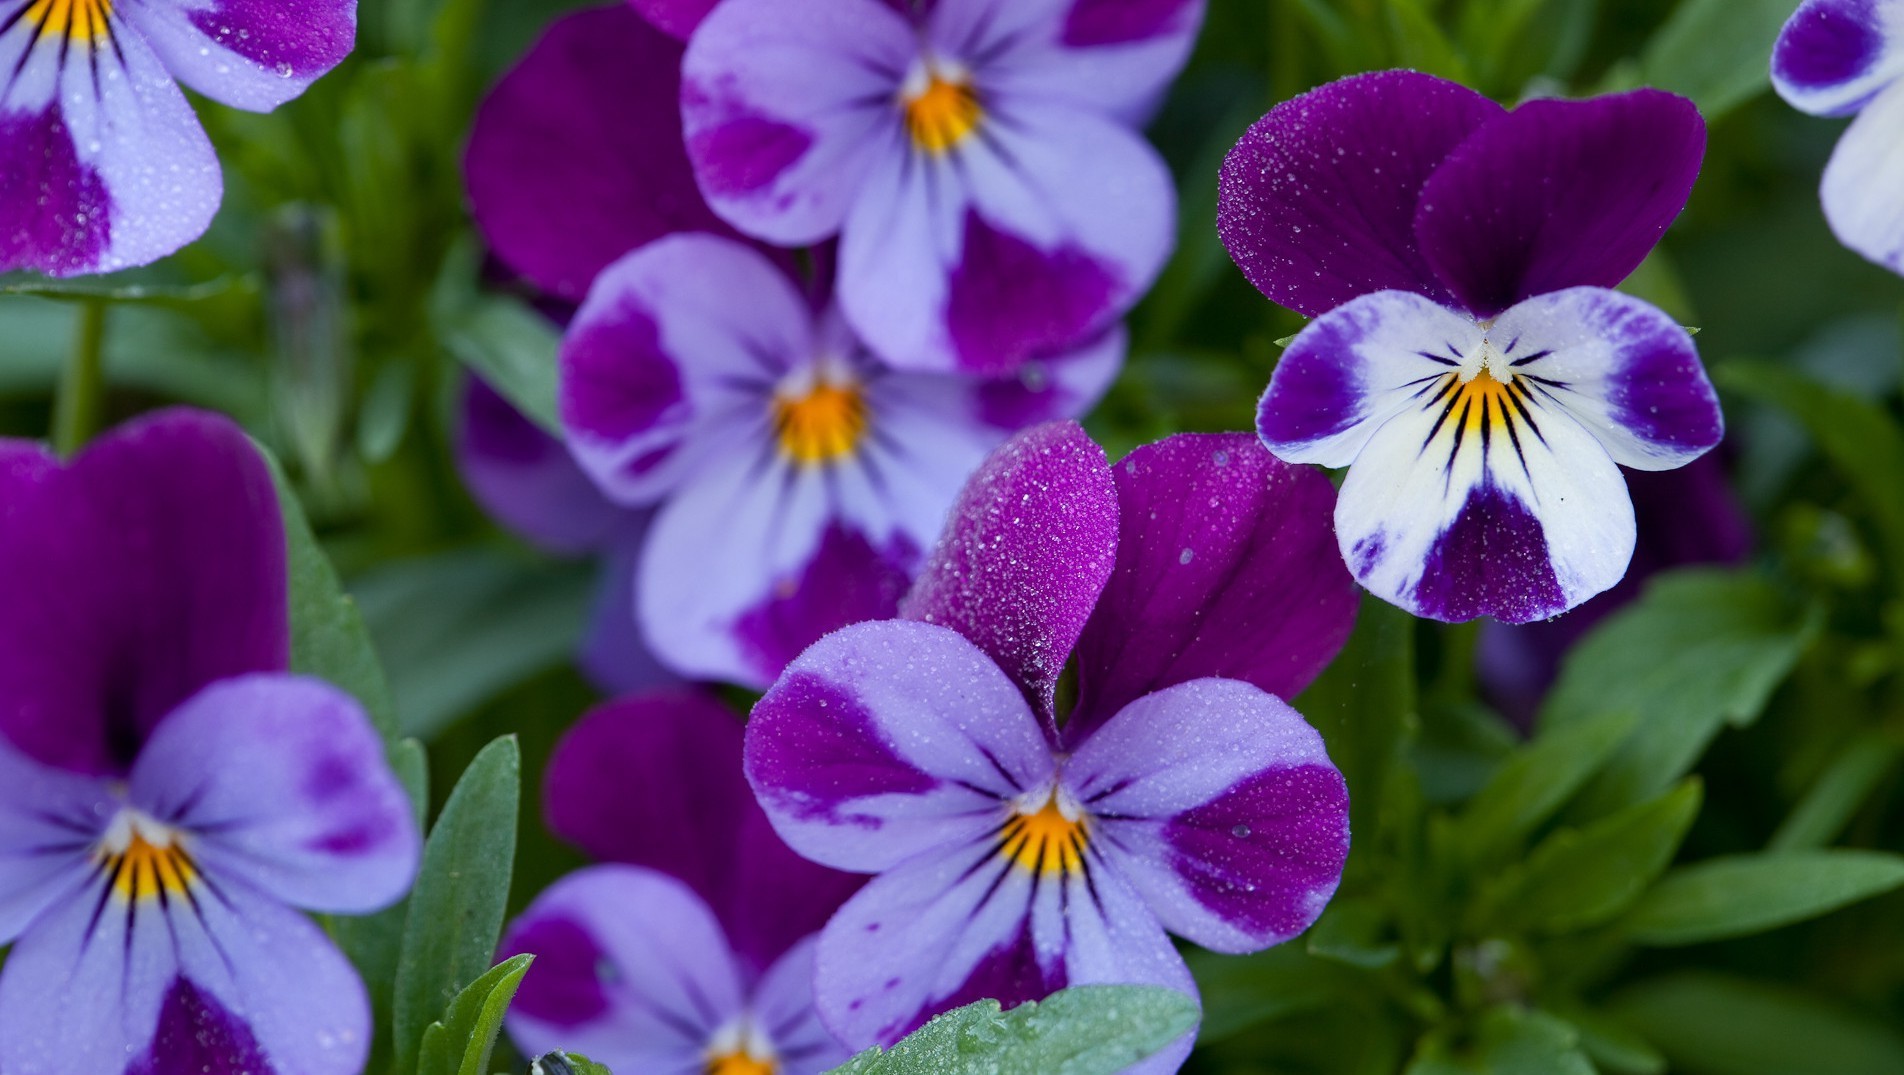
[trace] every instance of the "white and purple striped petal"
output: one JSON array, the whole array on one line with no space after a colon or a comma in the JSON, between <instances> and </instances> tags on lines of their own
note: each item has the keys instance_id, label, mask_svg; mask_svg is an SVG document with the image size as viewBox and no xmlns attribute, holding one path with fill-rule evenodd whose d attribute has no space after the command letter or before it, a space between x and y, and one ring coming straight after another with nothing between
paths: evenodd
<instances>
[{"instance_id":1,"label":"white and purple striped petal","mask_svg":"<svg viewBox=\"0 0 1904 1075\"><path fill-rule=\"evenodd\" d=\"M126 19L152 46L172 74L199 93L233 107L265 112L296 97L350 54L355 38L357 0L118 0Z\"/></svg>"},{"instance_id":2,"label":"white and purple striped petal","mask_svg":"<svg viewBox=\"0 0 1904 1075\"><path fill-rule=\"evenodd\" d=\"M1904 71L1904 6L1892 0L1805 0L1787 21L1774 48L1771 81L1780 95L1793 106L1814 115L1837 116L1860 110Z\"/></svg>"}]
</instances>

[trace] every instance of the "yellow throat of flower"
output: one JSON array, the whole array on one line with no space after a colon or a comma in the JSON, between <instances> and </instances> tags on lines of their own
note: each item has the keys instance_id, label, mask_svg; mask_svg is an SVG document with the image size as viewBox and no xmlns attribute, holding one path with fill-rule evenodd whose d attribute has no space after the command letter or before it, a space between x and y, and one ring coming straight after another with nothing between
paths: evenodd
<instances>
[{"instance_id":1,"label":"yellow throat of flower","mask_svg":"<svg viewBox=\"0 0 1904 1075\"><path fill-rule=\"evenodd\" d=\"M108 19L113 10L112 0L33 0L24 13L25 20L31 25L37 27L41 36L58 36L78 41L97 42L109 34Z\"/></svg>"},{"instance_id":2,"label":"yellow throat of flower","mask_svg":"<svg viewBox=\"0 0 1904 1075\"><path fill-rule=\"evenodd\" d=\"M782 452L790 460L803 465L821 464L851 455L857 448L868 427L868 411L863 395L855 383L820 381L801 394L783 393L776 395L772 405L772 424Z\"/></svg>"},{"instance_id":3,"label":"yellow throat of flower","mask_svg":"<svg viewBox=\"0 0 1904 1075\"><path fill-rule=\"evenodd\" d=\"M1061 806L1055 792L1035 813L1016 812L1005 824L1000 835L1000 852L1023 868L1040 874L1075 873L1081 871L1083 854L1088 838L1087 824L1082 814L1072 818Z\"/></svg>"},{"instance_id":4,"label":"yellow throat of flower","mask_svg":"<svg viewBox=\"0 0 1904 1075\"><path fill-rule=\"evenodd\" d=\"M197 864L174 835L148 823L128 822L123 829L115 825L93 854L97 866L108 878L114 892L121 900L135 903L157 898L187 895L200 876Z\"/></svg>"},{"instance_id":5,"label":"yellow throat of flower","mask_svg":"<svg viewBox=\"0 0 1904 1075\"><path fill-rule=\"evenodd\" d=\"M776 1075L777 1067L774 1061L760 1059L742 1051L711 1058L707 1062L706 1075Z\"/></svg>"},{"instance_id":6,"label":"yellow throat of flower","mask_svg":"<svg viewBox=\"0 0 1904 1075\"><path fill-rule=\"evenodd\" d=\"M962 78L948 77L935 72L925 75L922 87L904 95L902 102L906 126L914 146L931 154L943 154L971 136L983 117L983 109L970 83Z\"/></svg>"}]
</instances>

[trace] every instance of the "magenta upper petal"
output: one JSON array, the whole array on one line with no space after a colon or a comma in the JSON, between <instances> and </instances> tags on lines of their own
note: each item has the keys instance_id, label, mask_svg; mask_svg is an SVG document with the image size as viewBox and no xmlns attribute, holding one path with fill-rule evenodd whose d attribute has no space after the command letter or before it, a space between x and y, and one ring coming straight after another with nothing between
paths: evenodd
<instances>
[{"instance_id":1,"label":"magenta upper petal","mask_svg":"<svg viewBox=\"0 0 1904 1075\"><path fill-rule=\"evenodd\" d=\"M1203 677L1218 676L1249 682L1274 695L1292 699L1330 661L1350 634L1358 601L1357 588L1338 552L1332 519L1336 492L1320 469L1282 463L1249 434L1178 435L1136 450L1114 468L1122 521L1115 569L1079 642L1079 704L1065 730L1073 743L1142 695Z\"/></svg>"},{"instance_id":2,"label":"magenta upper petal","mask_svg":"<svg viewBox=\"0 0 1904 1075\"><path fill-rule=\"evenodd\" d=\"M1818 115L1841 115L1860 110L1878 92L1904 74L1904 51L1899 48L1900 25L1894 5L1882 0L1805 0L1786 23L1775 45L1771 76L1776 91L1796 108Z\"/></svg>"},{"instance_id":3,"label":"magenta upper petal","mask_svg":"<svg viewBox=\"0 0 1904 1075\"><path fill-rule=\"evenodd\" d=\"M140 744L174 708L212 681L249 672L281 670L289 661L285 538L273 481L249 439L227 418L175 409L134 422L106 435L63 468L48 456L19 446L0 454L0 591L9 596L0 606L0 731L24 752L48 764L99 775L124 774Z\"/></svg>"},{"instance_id":4,"label":"magenta upper petal","mask_svg":"<svg viewBox=\"0 0 1904 1075\"><path fill-rule=\"evenodd\" d=\"M621 3L572 13L554 22L530 51L496 85L477 112L464 160L464 172L474 217L488 244L508 265L546 291L570 300L581 300L595 274L628 251L675 231L697 231L733 235L701 198L683 147L679 102L682 47ZM658 9L692 6L653 0Z\"/></svg>"},{"instance_id":5,"label":"magenta upper petal","mask_svg":"<svg viewBox=\"0 0 1904 1075\"><path fill-rule=\"evenodd\" d=\"M1460 85L1409 71L1388 71L1349 77L1280 104L1249 129L1226 159L1220 177L1218 230L1242 273L1272 301L1313 317L1361 295L1387 289L1417 292L1445 305L1450 295L1417 248L1415 221L1423 184L1470 134L1504 114L1499 105Z\"/></svg>"},{"instance_id":6,"label":"magenta upper petal","mask_svg":"<svg viewBox=\"0 0 1904 1075\"><path fill-rule=\"evenodd\" d=\"M1704 122L1691 101L1661 91L1646 89L1580 101L1534 100L1480 128L1454 150L1423 186L1414 225L1423 255L1456 300L1477 318L1488 319L1527 297L1577 286L1615 287L1641 263L1683 208L1699 172L1705 145Z\"/></svg>"},{"instance_id":7,"label":"magenta upper petal","mask_svg":"<svg viewBox=\"0 0 1904 1075\"><path fill-rule=\"evenodd\" d=\"M147 39L173 75L201 94L231 106L265 112L296 97L350 54L355 41L357 0L199 0L193 3L134 3L121 6L125 19Z\"/></svg>"},{"instance_id":8,"label":"magenta upper petal","mask_svg":"<svg viewBox=\"0 0 1904 1075\"><path fill-rule=\"evenodd\" d=\"M598 549L625 524L629 513L608 502L559 441L527 418L479 377L469 377L461 394L461 410L455 445L457 466L471 494L491 517L538 546L557 553L580 554Z\"/></svg>"},{"instance_id":9,"label":"magenta upper petal","mask_svg":"<svg viewBox=\"0 0 1904 1075\"><path fill-rule=\"evenodd\" d=\"M905 617L949 627L968 638L1011 676L1046 721L1052 720L1056 681L1111 575L1117 554L1119 510L1116 487L1102 450L1073 422L1047 424L1024 431L995 452L971 479L950 515L944 537L900 609Z\"/></svg>"}]
</instances>

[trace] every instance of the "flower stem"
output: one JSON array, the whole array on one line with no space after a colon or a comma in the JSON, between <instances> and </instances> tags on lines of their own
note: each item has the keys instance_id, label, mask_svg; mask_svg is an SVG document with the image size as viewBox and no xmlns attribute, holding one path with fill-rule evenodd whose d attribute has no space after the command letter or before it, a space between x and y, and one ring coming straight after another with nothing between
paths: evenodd
<instances>
[{"instance_id":1,"label":"flower stem","mask_svg":"<svg viewBox=\"0 0 1904 1075\"><path fill-rule=\"evenodd\" d=\"M103 409L104 380L103 371L103 348L107 307L102 299L90 299L80 302L73 346L62 373L55 404L52 433L53 447L63 457L69 457L78 451L98 429Z\"/></svg>"}]
</instances>

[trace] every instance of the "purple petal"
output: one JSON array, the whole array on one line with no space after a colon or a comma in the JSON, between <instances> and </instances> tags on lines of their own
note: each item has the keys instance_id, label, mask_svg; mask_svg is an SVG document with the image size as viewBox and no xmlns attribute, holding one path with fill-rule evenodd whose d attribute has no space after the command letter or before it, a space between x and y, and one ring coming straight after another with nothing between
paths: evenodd
<instances>
[{"instance_id":1,"label":"purple petal","mask_svg":"<svg viewBox=\"0 0 1904 1075\"><path fill-rule=\"evenodd\" d=\"M1648 255L1683 207L1700 170L1705 144L1704 123L1691 101L1661 91L1644 89L1581 101L1535 100L1484 126L1453 150L1423 187L1414 227L1423 255L1460 304L1478 318L1491 318L1527 297L1576 286L1614 287Z\"/></svg>"},{"instance_id":2,"label":"purple petal","mask_svg":"<svg viewBox=\"0 0 1904 1075\"><path fill-rule=\"evenodd\" d=\"M148 41L170 72L197 92L225 104L254 111L268 111L296 97L345 58L354 46L357 0L202 0L194 4L142 3L123 5L124 18Z\"/></svg>"},{"instance_id":3,"label":"purple petal","mask_svg":"<svg viewBox=\"0 0 1904 1075\"><path fill-rule=\"evenodd\" d=\"M796 572L778 579L759 603L744 611L732 627L750 667L761 673L761 682L775 675L808 646L830 632L853 623L893 618L920 556L919 546L904 538L884 548L877 547L865 534L832 522L821 533L811 558ZM650 622L660 626L663 616L653 616Z\"/></svg>"},{"instance_id":4,"label":"purple petal","mask_svg":"<svg viewBox=\"0 0 1904 1075\"><path fill-rule=\"evenodd\" d=\"M77 40L63 33L44 33L20 3L0 31L0 142L0 271L30 269L61 277L146 265L198 238L208 226L222 197L222 179L213 149L181 92L142 35L114 16L95 40L78 28L99 25L87 19L73 22Z\"/></svg>"},{"instance_id":5,"label":"purple petal","mask_svg":"<svg viewBox=\"0 0 1904 1075\"><path fill-rule=\"evenodd\" d=\"M532 952L538 957L523 980L505 1026L521 1051L531 1056L556 1048L579 1052L618 1071L697 1072L716 1030L743 1010L742 982L713 913L688 888L664 874L631 866L592 866L568 875L543 892L511 926L501 945L503 955Z\"/></svg>"},{"instance_id":6,"label":"purple petal","mask_svg":"<svg viewBox=\"0 0 1904 1075\"><path fill-rule=\"evenodd\" d=\"M808 245L837 232L874 161L900 150L897 93L918 47L906 18L877 0L808 0L796 6L776 0L729 0L718 5L694 34L684 61L681 101L689 153L703 192L716 212L746 233L786 246Z\"/></svg>"},{"instance_id":7,"label":"purple petal","mask_svg":"<svg viewBox=\"0 0 1904 1075\"><path fill-rule=\"evenodd\" d=\"M1904 158L1897 153L1895 133L1904 122L1904 89L1893 87L1878 95L1853 121L1840 140L1824 172L1820 194L1825 216L1838 241L1858 254L1895 272L1904 273L1904 199L1897 195L1904 178Z\"/></svg>"},{"instance_id":8,"label":"purple petal","mask_svg":"<svg viewBox=\"0 0 1904 1075\"><path fill-rule=\"evenodd\" d=\"M45 456L15 450L0 465L0 591L9 595L0 609L0 730L22 751L43 762L92 775L123 774L141 742L172 709L210 682L248 672L282 670L289 659L285 538L272 478L245 435L226 418L176 409L131 423L103 437L64 469Z\"/></svg>"},{"instance_id":9,"label":"purple petal","mask_svg":"<svg viewBox=\"0 0 1904 1075\"><path fill-rule=\"evenodd\" d=\"M176 978L162 1003L154 1036L147 1053L128 1067L128 1075L202 1075L213 1072L269 1072L273 1070L248 1026L231 1015L214 997L208 996L186 978Z\"/></svg>"},{"instance_id":10,"label":"purple petal","mask_svg":"<svg viewBox=\"0 0 1904 1075\"><path fill-rule=\"evenodd\" d=\"M1348 793L1319 736L1289 705L1247 684L1225 679L1198 679L1137 699L1117 713L1078 747L1067 770L1066 781L1102 827L1101 852L1136 888L1167 929L1213 950L1235 953L1257 950L1289 939L1312 925L1336 889L1349 850Z\"/></svg>"},{"instance_id":11,"label":"purple petal","mask_svg":"<svg viewBox=\"0 0 1904 1075\"><path fill-rule=\"evenodd\" d=\"M1050 747L1016 688L981 651L953 631L927 624L893 621L855 625L828 636L799 656L754 708L747 732L745 763L748 779L781 836L803 856L843 869L867 872L884 870L918 852L977 837L1002 821L1003 801L1048 783L1054 766Z\"/></svg>"},{"instance_id":12,"label":"purple petal","mask_svg":"<svg viewBox=\"0 0 1904 1075\"><path fill-rule=\"evenodd\" d=\"M1115 467L1121 518L1116 567L1079 642L1079 705L1065 729L1072 743L1140 696L1202 677L1220 676L1252 683L1273 695L1291 699L1335 656L1351 630L1359 596L1336 548L1332 519L1336 492L1322 471L1283 464L1247 434L1178 435L1138 449Z\"/></svg>"},{"instance_id":13,"label":"purple petal","mask_svg":"<svg viewBox=\"0 0 1904 1075\"><path fill-rule=\"evenodd\" d=\"M1469 134L1504 113L1497 104L1457 84L1414 72L1393 71L1351 76L1282 103L1251 127L1227 157L1220 176L1218 230L1234 261L1248 279L1269 299L1309 316L1319 315L1356 297L1387 289L1412 291L1446 303L1448 293L1417 249L1414 222L1423 184Z\"/></svg>"},{"instance_id":14,"label":"purple petal","mask_svg":"<svg viewBox=\"0 0 1904 1075\"><path fill-rule=\"evenodd\" d=\"M783 841L749 790L744 814L732 848L732 873L721 915L738 960L752 974L780 960L797 942L817 932L848 897L864 885L865 876L826 868L793 852Z\"/></svg>"},{"instance_id":15,"label":"purple petal","mask_svg":"<svg viewBox=\"0 0 1904 1075\"><path fill-rule=\"evenodd\" d=\"M780 1064L776 1071L788 1075L819 1075L844 1063L851 1054L823 1025L814 1006L813 987L816 938L808 938L792 948L765 973L755 990L750 1009L757 1025L773 1029L771 1044Z\"/></svg>"},{"instance_id":16,"label":"purple petal","mask_svg":"<svg viewBox=\"0 0 1904 1075\"><path fill-rule=\"evenodd\" d=\"M590 682L604 695L626 694L672 686L680 679L657 658L641 633L636 617L635 585L636 565L652 515L641 511L628 517L617 540L603 557L593 605L577 663Z\"/></svg>"},{"instance_id":17,"label":"purple petal","mask_svg":"<svg viewBox=\"0 0 1904 1075\"><path fill-rule=\"evenodd\" d=\"M972 641L1012 678L1044 719L1053 722L1056 682L1111 574L1116 557L1119 513L1116 487L1101 449L1074 423L1055 423L1027 430L999 449L971 479L950 516L944 537L900 609L904 617L950 627Z\"/></svg>"},{"instance_id":18,"label":"purple petal","mask_svg":"<svg viewBox=\"0 0 1904 1075\"><path fill-rule=\"evenodd\" d=\"M192 853L209 876L240 879L277 901L317 911L354 914L376 911L396 901L410 887L420 856L421 838L408 797L385 760L382 742L358 703L321 681L281 675L255 675L215 683L181 705L153 734L131 772L128 800L153 819L199 834Z\"/></svg>"},{"instance_id":19,"label":"purple petal","mask_svg":"<svg viewBox=\"0 0 1904 1075\"><path fill-rule=\"evenodd\" d=\"M630 4L653 25L678 39L685 41L691 36L695 29L715 5L716 0L629 0Z\"/></svg>"},{"instance_id":20,"label":"purple petal","mask_svg":"<svg viewBox=\"0 0 1904 1075\"><path fill-rule=\"evenodd\" d=\"M685 154L679 108L681 47L620 3L573 13L555 21L525 57L499 81L477 112L463 164L473 214L489 246L514 269L551 294L579 302L596 274L628 251L674 232L696 231L733 235L702 200ZM655 7L689 6L653 0Z\"/></svg>"},{"instance_id":21,"label":"purple petal","mask_svg":"<svg viewBox=\"0 0 1904 1075\"><path fill-rule=\"evenodd\" d=\"M609 503L560 442L533 423L479 378L471 377L465 381L455 447L458 468L470 493L489 515L536 545L556 553L578 554L598 549L624 523L625 511Z\"/></svg>"},{"instance_id":22,"label":"purple petal","mask_svg":"<svg viewBox=\"0 0 1904 1075\"><path fill-rule=\"evenodd\" d=\"M1816 115L1841 115L1856 111L1904 72L1904 56L1896 48L1898 25L1891 6L1880 0L1805 0L1787 21L1775 45L1772 64L1773 87L1793 106Z\"/></svg>"},{"instance_id":23,"label":"purple petal","mask_svg":"<svg viewBox=\"0 0 1904 1075\"><path fill-rule=\"evenodd\" d=\"M969 387L977 420L1008 432L1051 421L1080 418L1091 411L1112 385L1122 369L1128 346L1128 334L1120 324L1083 347L1025 363L1015 373L975 383L961 377L952 383Z\"/></svg>"},{"instance_id":24,"label":"purple petal","mask_svg":"<svg viewBox=\"0 0 1904 1075\"><path fill-rule=\"evenodd\" d=\"M39 764L0 740L0 944L13 940L54 901L75 890L95 868L86 856L87 844L119 806L104 780L81 776ZM68 848L69 854L48 853L53 848Z\"/></svg>"}]
</instances>

